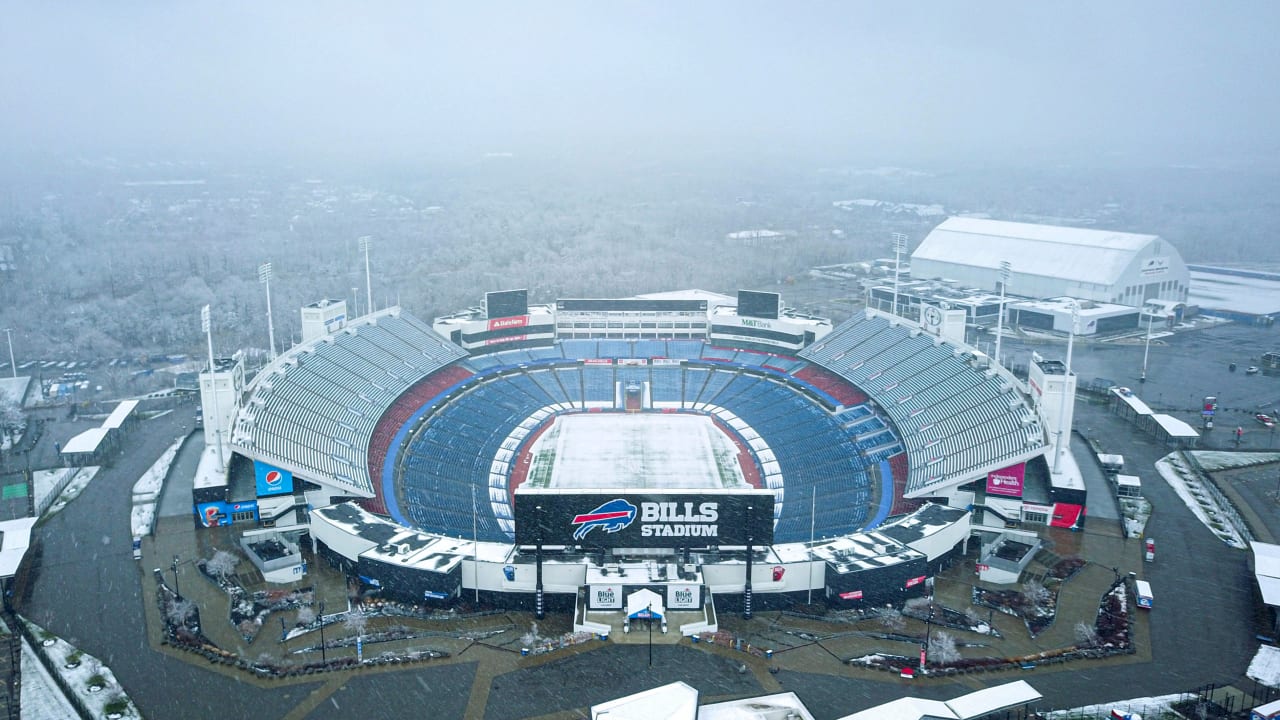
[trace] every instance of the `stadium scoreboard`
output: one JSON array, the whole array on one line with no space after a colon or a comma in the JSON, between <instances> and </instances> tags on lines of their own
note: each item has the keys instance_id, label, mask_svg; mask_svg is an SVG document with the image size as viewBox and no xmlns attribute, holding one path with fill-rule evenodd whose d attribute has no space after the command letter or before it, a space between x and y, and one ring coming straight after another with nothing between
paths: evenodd
<instances>
[{"instance_id":1,"label":"stadium scoreboard","mask_svg":"<svg viewBox=\"0 0 1280 720\"><path fill-rule=\"evenodd\" d=\"M540 489L518 489L515 494L515 544L620 548L694 548L720 546L771 545L773 540L774 496L771 490L683 491L626 491L606 490L572 491Z\"/></svg>"}]
</instances>

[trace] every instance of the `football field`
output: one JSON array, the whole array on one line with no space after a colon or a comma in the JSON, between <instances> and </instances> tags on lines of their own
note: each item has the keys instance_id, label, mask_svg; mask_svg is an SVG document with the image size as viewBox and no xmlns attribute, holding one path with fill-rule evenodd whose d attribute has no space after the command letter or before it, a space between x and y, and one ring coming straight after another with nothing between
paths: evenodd
<instances>
[{"instance_id":1,"label":"football field","mask_svg":"<svg viewBox=\"0 0 1280 720\"><path fill-rule=\"evenodd\" d=\"M674 414L627 413L592 413L561 416L534 444L527 483L529 487L575 489L711 489L747 487L737 460L737 446L706 416Z\"/></svg>"}]
</instances>

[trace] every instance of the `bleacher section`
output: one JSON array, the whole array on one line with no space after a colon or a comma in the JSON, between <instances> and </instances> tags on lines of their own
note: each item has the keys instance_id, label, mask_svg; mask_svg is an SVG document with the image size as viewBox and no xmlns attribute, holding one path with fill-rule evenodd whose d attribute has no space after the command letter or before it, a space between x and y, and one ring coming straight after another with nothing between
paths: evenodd
<instances>
[{"instance_id":1,"label":"bleacher section","mask_svg":"<svg viewBox=\"0 0 1280 720\"><path fill-rule=\"evenodd\" d=\"M355 496L370 497L375 493L368 469L368 449L378 421L405 391L439 369L466 356L465 352L433 332L428 324L392 308L358 320L337 333L293 348L255 379L248 402L237 416L230 443L241 454L281 465L305 476L328 478Z\"/></svg>"},{"instance_id":2,"label":"bleacher section","mask_svg":"<svg viewBox=\"0 0 1280 720\"><path fill-rule=\"evenodd\" d=\"M524 350L485 356L497 361L486 365L462 393L431 413L395 462L403 471L396 485L398 502L391 504L404 514L398 520L446 535L469 537L472 530L472 487L478 499L477 526L482 540L507 541L510 524L505 474L517 458L519 440L533 429L527 421L532 416L549 417L554 412L613 406L616 383L648 384L656 409L694 411L714 415L723 427L741 428L756 440L746 442L764 467L779 500L776 542L797 542L809 538L811 497L821 500L813 522L819 537L832 537L864 528L870 519L871 503L889 492L891 479L886 475L883 488L873 488L865 468L903 450L892 429L866 405L849 408L838 415L831 414L789 384L759 368L777 357L753 352L749 363L739 363L736 350L715 349L687 341L682 348L694 363L657 365L585 364L573 359L556 363L545 356L530 366ZM569 358L591 351L633 352L605 341L575 341L561 349ZM673 343L650 342L645 350L671 352Z\"/></svg>"},{"instance_id":3,"label":"bleacher section","mask_svg":"<svg viewBox=\"0 0 1280 720\"><path fill-rule=\"evenodd\" d=\"M893 324L878 314L860 314L835 329L822 341L800 352L800 356L835 373L865 391L893 421L907 452L909 471L905 492L913 495L957 478L968 479L1002 462L1021 459L1043 447L1043 436L1033 413L1013 384L994 369L985 367L972 354L905 325ZM807 368L794 373L819 385L822 381ZM864 439L874 443L875 435Z\"/></svg>"}]
</instances>

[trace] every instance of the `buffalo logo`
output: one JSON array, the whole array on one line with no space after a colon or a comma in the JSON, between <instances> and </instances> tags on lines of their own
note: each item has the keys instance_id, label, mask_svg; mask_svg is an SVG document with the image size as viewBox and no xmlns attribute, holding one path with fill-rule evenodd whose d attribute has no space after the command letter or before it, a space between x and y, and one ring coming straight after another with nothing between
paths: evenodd
<instances>
[{"instance_id":1,"label":"buffalo logo","mask_svg":"<svg viewBox=\"0 0 1280 720\"><path fill-rule=\"evenodd\" d=\"M572 521L573 525L578 526L573 535L575 540L582 540L594 527L602 527L606 533L615 533L629 526L635 519L638 509L632 504L623 499L615 499L605 503L588 513L576 515Z\"/></svg>"},{"instance_id":2,"label":"buffalo logo","mask_svg":"<svg viewBox=\"0 0 1280 720\"><path fill-rule=\"evenodd\" d=\"M283 481L283 474L277 470L271 470L264 475L264 482L269 486L277 486Z\"/></svg>"}]
</instances>

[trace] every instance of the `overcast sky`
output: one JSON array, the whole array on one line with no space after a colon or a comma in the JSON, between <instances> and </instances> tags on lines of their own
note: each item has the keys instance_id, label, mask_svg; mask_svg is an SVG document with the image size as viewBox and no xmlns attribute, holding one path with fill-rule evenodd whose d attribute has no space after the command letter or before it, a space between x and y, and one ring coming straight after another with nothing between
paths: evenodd
<instances>
[{"instance_id":1,"label":"overcast sky","mask_svg":"<svg viewBox=\"0 0 1280 720\"><path fill-rule=\"evenodd\" d=\"M730 152L760 149L918 161L949 156L1117 156L1177 163L1218 157L1274 159L1277 147L1280 3L1067 3L513 2L509 3L271 2L38 2L6 4L0 31L0 144L9 148L114 153L145 150L248 155L274 148L290 153L354 152L390 156L457 149L484 151L647 146L675 150L711 147Z\"/></svg>"}]
</instances>

